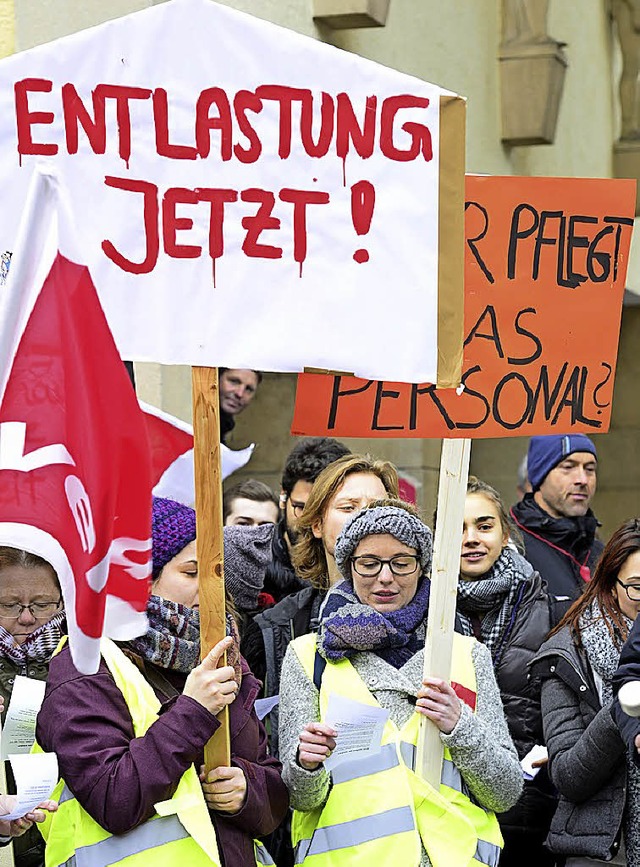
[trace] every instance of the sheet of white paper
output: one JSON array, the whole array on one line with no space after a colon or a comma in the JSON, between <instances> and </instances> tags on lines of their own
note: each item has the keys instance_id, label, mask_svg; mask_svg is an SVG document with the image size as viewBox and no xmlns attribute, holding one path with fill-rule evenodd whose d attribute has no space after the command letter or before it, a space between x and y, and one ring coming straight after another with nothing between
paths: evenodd
<instances>
[{"instance_id":1,"label":"sheet of white paper","mask_svg":"<svg viewBox=\"0 0 640 867\"><path fill-rule=\"evenodd\" d=\"M44 697L46 682L20 676L16 676L2 734L0 750L0 757L5 760L12 754L22 754L29 753L35 740L35 732L36 718Z\"/></svg>"},{"instance_id":2,"label":"sheet of white paper","mask_svg":"<svg viewBox=\"0 0 640 867\"><path fill-rule=\"evenodd\" d=\"M547 748L544 746L535 744L529 752L521 761L521 765L523 772L523 777L528 780L532 780L536 776L540 769L540 767L533 767L532 762L548 758Z\"/></svg>"},{"instance_id":3,"label":"sheet of white paper","mask_svg":"<svg viewBox=\"0 0 640 867\"><path fill-rule=\"evenodd\" d=\"M22 754L9 756L16 784L17 796L6 796L14 800L10 814L0 815L0 819L7 821L20 818L50 797L59 779L57 757L55 753L39 753L35 754Z\"/></svg>"},{"instance_id":4,"label":"sheet of white paper","mask_svg":"<svg viewBox=\"0 0 640 867\"><path fill-rule=\"evenodd\" d=\"M361 703L332 693L329 699L325 716L327 723L337 731L336 748L332 754L324 763L326 769L331 770L342 762L375 754L380 751L383 729L390 713L382 708Z\"/></svg>"},{"instance_id":5,"label":"sheet of white paper","mask_svg":"<svg viewBox=\"0 0 640 867\"><path fill-rule=\"evenodd\" d=\"M262 720L273 708L279 704L279 695L275 695L267 698L259 699L255 701L255 709L258 719Z\"/></svg>"}]
</instances>

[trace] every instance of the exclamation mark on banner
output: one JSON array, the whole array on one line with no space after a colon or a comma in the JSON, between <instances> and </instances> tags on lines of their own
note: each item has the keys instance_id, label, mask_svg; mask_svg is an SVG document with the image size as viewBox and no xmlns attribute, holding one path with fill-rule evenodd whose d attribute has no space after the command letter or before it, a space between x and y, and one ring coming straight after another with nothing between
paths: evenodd
<instances>
[{"instance_id":1,"label":"exclamation mark on banner","mask_svg":"<svg viewBox=\"0 0 640 867\"><path fill-rule=\"evenodd\" d=\"M375 189L369 181L363 180L354 184L351 188L351 207L353 224L358 236L366 235L370 229L375 203ZM369 261L369 254L366 249L361 248L355 251L353 258L357 263L363 263Z\"/></svg>"}]
</instances>

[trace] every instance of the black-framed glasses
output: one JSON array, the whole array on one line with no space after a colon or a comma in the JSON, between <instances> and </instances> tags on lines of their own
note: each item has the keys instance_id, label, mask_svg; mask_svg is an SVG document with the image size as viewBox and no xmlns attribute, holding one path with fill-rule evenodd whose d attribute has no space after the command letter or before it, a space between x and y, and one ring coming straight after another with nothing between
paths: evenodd
<instances>
[{"instance_id":1,"label":"black-framed glasses","mask_svg":"<svg viewBox=\"0 0 640 867\"><path fill-rule=\"evenodd\" d=\"M640 584L625 584L618 579L616 579L616 583L623 587L629 600L636 602L640 602Z\"/></svg>"},{"instance_id":2,"label":"black-framed glasses","mask_svg":"<svg viewBox=\"0 0 640 867\"><path fill-rule=\"evenodd\" d=\"M24 610L28 610L33 618L37 620L46 620L53 616L60 608L63 599L60 599L56 602L35 602L28 605L24 605L20 603L4 603L0 602L0 617L17 620L22 614Z\"/></svg>"},{"instance_id":3,"label":"black-framed glasses","mask_svg":"<svg viewBox=\"0 0 640 867\"><path fill-rule=\"evenodd\" d=\"M381 572L383 565L388 565L392 573L396 576L406 576L412 574L417 568L419 564L419 559L416 555L404 554L398 554L388 559L384 559L373 555L362 555L350 558L351 563L357 574L363 577L375 577Z\"/></svg>"},{"instance_id":4,"label":"black-framed glasses","mask_svg":"<svg viewBox=\"0 0 640 867\"><path fill-rule=\"evenodd\" d=\"M300 518L302 514L304 509L305 503L295 502L289 498L288 501L290 503L293 513L296 518Z\"/></svg>"}]
</instances>

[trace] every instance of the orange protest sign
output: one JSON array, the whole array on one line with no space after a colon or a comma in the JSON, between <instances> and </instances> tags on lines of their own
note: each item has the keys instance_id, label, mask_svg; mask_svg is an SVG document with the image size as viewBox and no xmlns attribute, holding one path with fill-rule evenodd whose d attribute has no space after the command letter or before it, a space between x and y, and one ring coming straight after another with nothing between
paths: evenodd
<instances>
[{"instance_id":1,"label":"orange protest sign","mask_svg":"<svg viewBox=\"0 0 640 867\"><path fill-rule=\"evenodd\" d=\"M577 431L605 432L609 429L622 304L635 207L635 181L622 180L467 176L466 182L465 227L465 335L462 389L438 389L433 385L362 380L353 377L306 374L299 376L292 434L323 435L370 437L495 437ZM384 353L385 335L381 333L370 336Z\"/></svg>"}]
</instances>

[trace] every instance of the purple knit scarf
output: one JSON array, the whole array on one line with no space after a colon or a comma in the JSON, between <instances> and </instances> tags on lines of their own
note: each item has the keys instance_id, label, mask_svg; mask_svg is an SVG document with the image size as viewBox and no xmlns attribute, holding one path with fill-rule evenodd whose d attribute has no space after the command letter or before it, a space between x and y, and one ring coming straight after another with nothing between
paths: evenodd
<instances>
[{"instance_id":1,"label":"purple knit scarf","mask_svg":"<svg viewBox=\"0 0 640 867\"><path fill-rule=\"evenodd\" d=\"M384 614L360 602L350 581L343 581L329 591L322 610L318 638L318 650L328 661L336 661L351 657L360 652L374 652L391 665L398 669L423 647L429 602L430 584L429 579L422 579L413 599L403 608Z\"/></svg>"}]
</instances>

